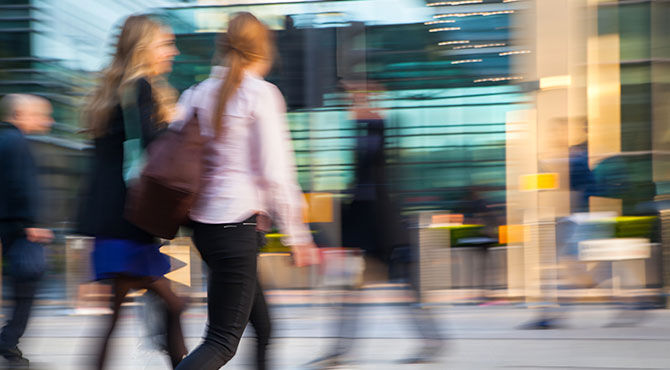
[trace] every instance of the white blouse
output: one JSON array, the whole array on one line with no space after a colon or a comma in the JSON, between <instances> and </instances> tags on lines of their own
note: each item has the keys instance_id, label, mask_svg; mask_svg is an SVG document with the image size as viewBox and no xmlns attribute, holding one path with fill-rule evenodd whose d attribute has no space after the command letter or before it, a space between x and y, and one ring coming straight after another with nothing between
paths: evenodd
<instances>
[{"instance_id":1,"label":"white blouse","mask_svg":"<svg viewBox=\"0 0 670 370\"><path fill-rule=\"evenodd\" d=\"M255 213L262 212L269 214L285 236L282 241L287 245L305 244L313 241L308 227L303 222L304 199L297 181L296 170L286 116L285 102L278 87L247 71L238 89L228 101L222 120L224 127L224 134L214 139L212 117L221 84L228 68L213 66L210 78L183 92L178 104L179 119L171 125L170 129L179 129L197 111L202 134L212 138L206 150L204 182L206 186L189 214L192 220L210 224L235 223L243 221Z\"/></svg>"}]
</instances>

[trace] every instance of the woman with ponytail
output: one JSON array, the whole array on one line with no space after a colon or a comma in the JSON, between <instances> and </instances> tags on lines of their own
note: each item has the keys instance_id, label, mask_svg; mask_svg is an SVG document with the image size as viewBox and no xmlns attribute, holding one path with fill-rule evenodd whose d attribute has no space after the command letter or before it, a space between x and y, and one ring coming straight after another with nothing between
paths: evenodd
<instances>
[{"instance_id":1,"label":"woman with ponytail","mask_svg":"<svg viewBox=\"0 0 670 370\"><path fill-rule=\"evenodd\" d=\"M270 70L275 51L271 31L250 13L239 13L231 19L227 32L217 40L216 59L221 65L213 66L210 78L186 91L182 96L179 105L183 123L196 114L203 134L211 138L206 147L204 185L197 202L190 211L194 243L209 268L208 305L208 324L204 342L182 361L176 369L220 369L234 356L250 316L259 338L258 368L264 368L264 347L267 343L269 320L257 279L257 220L270 216L285 236L283 242L291 246L296 264L302 266L316 262L316 252L309 229L302 221L303 199L298 183L286 118L285 103L277 87L262 79Z\"/></svg>"}]
</instances>

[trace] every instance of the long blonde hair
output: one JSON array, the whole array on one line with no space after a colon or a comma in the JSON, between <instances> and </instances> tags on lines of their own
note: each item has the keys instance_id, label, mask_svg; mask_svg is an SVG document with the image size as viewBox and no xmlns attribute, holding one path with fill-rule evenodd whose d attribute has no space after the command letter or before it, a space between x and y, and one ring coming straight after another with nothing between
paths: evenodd
<instances>
[{"instance_id":1,"label":"long blonde hair","mask_svg":"<svg viewBox=\"0 0 670 370\"><path fill-rule=\"evenodd\" d=\"M150 70L152 65L147 54L149 45L165 26L147 15L134 15L126 19L116 45L116 50L110 65L101 74L100 82L89 98L83 113L83 119L88 133L94 137L99 137L105 135L112 115L115 108L120 102L121 91L130 86L140 78L145 78L151 86L154 103L153 120L157 123L168 122L176 102L176 93L163 76L158 76Z\"/></svg>"},{"instance_id":2,"label":"long blonde hair","mask_svg":"<svg viewBox=\"0 0 670 370\"><path fill-rule=\"evenodd\" d=\"M213 117L213 126L218 136L223 130L222 118L227 103L239 87L242 81L245 68L257 61L267 61L271 63L275 53L274 41L272 33L267 26L250 13L246 12L239 12L230 20L227 32L217 39L215 59L222 62L229 68L224 81L221 85Z\"/></svg>"}]
</instances>

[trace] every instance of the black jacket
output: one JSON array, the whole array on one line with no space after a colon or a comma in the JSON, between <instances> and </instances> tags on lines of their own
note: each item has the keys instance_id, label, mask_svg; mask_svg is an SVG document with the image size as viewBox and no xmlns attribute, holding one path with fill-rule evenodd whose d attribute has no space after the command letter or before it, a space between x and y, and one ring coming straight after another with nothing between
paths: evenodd
<instances>
[{"instance_id":1,"label":"black jacket","mask_svg":"<svg viewBox=\"0 0 670 370\"><path fill-rule=\"evenodd\" d=\"M126 140L125 127L122 108L119 103L111 116L106 135L95 139L91 170L87 188L88 192L81 199L82 203L79 220L79 232L84 234L102 238L127 239L147 243L155 241L152 236L128 222L124 217L126 194L127 189L123 176L124 140ZM159 132L158 127L152 117L154 107L151 86L145 79L139 79L136 83L137 98L135 107L138 118L136 124L140 125L142 147L146 147L149 143Z\"/></svg>"},{"instance_id":2,"label":"black jacket","mask_svg":"<svg viewBox=\"0 0 670 370\"><path fill-rule=\"evenodd\" d=\"M0 183L0 234L22 234L24 228L35 226L38 216L39 190L37 176L37 169L26 138L20 130L10 123L0 122L0 172L2 176Z\"/></svg>"},{"instance_id":3,"label":"black jacket","mask_svg":"<svg viewBox=\"0 0 670 370\"><path fill-rule=\"evenodd\" d=\"M389 186L387 182L386 170L384 122L382 119L366 119L357 121L360 130L355 149L355 182L353 186L353 201L343 209L343 241L345 245L355 246L365 250L367 254L375 257L383 262L389 262L394 249L400 247L407 247L409 243L409 232L400 214L400 209L391 199Z\"/></svg>"}]
</instances>

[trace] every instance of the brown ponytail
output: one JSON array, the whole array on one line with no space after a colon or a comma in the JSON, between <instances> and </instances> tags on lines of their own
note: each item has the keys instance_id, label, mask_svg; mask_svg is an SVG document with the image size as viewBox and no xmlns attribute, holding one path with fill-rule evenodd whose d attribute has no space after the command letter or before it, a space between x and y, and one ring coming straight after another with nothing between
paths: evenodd
<instances>
[{"instance_id":1,"label":"brown ponytail","mask_svg":"<svg viewBox=\"0 0 670 370\"><path fill-rule=\"evenodd\" d=\"M247 12L236 13L229 23L227 33L223 34L217 39L215 58L229 68L224 80L220 87L216 106L214 110L213 121L213 126L217 136L223 132L223 117L227 103L237 90L242 82L245 69L254 62L272 59L274 52L270 30L252 14Z\"/></svg>"}]
</instances>

